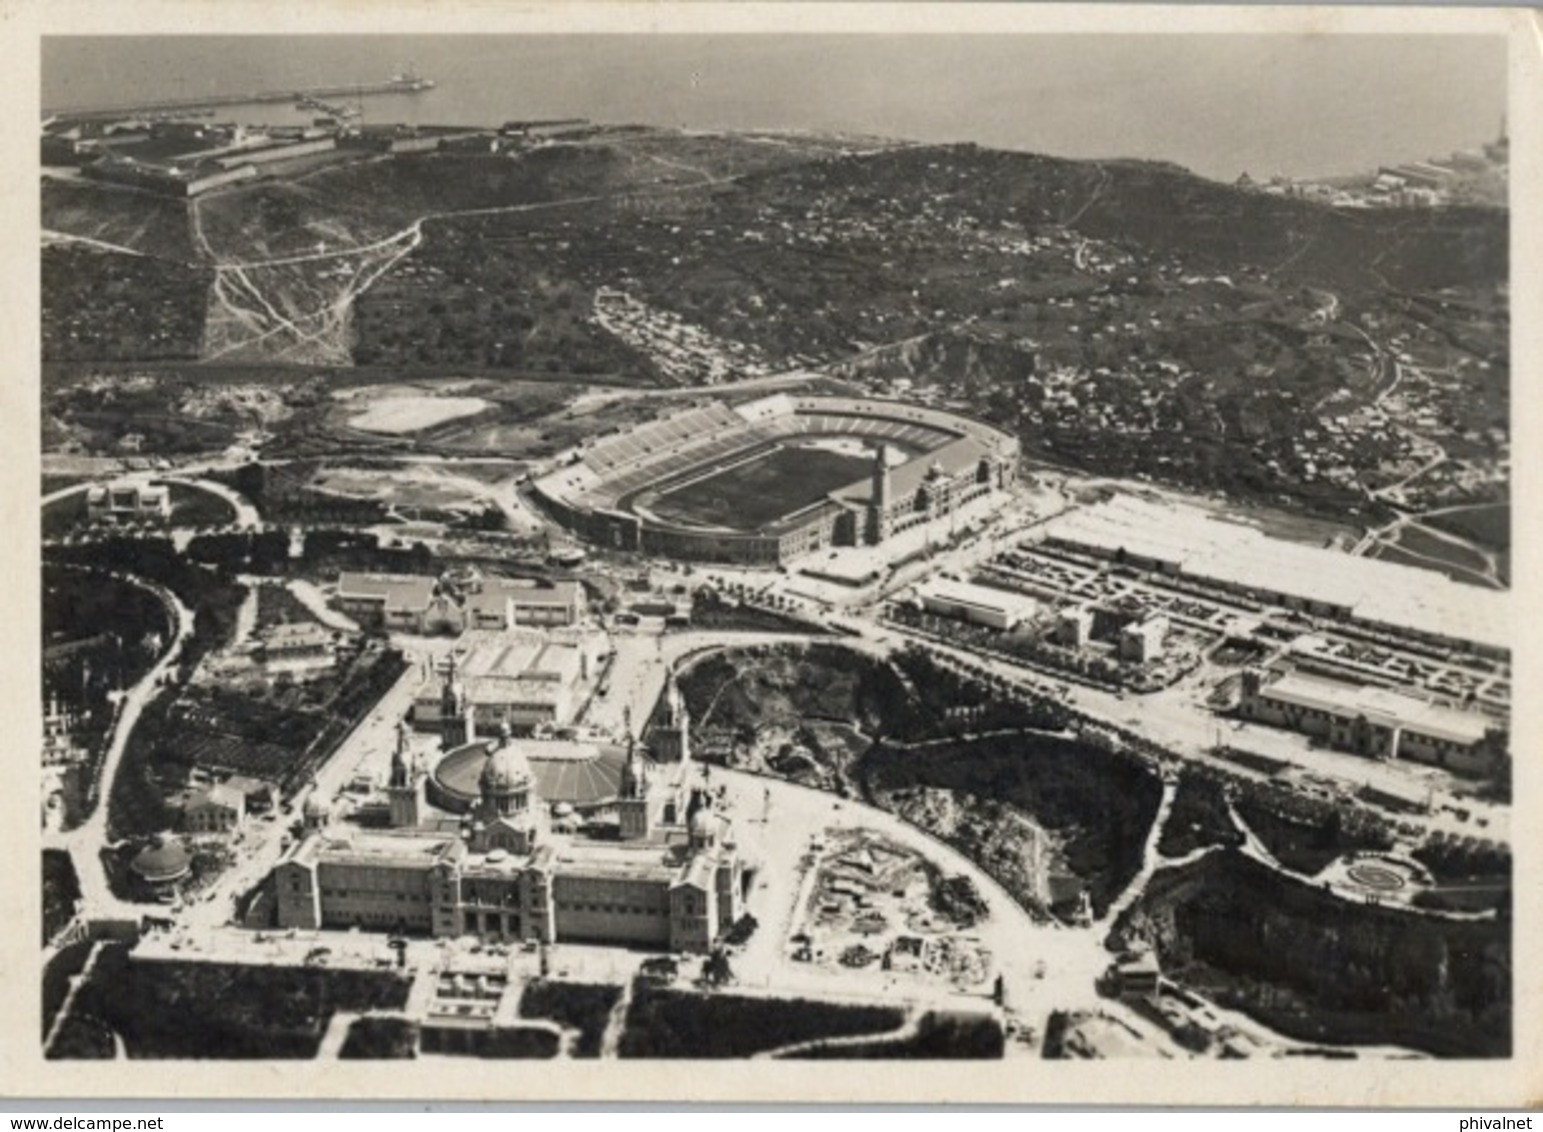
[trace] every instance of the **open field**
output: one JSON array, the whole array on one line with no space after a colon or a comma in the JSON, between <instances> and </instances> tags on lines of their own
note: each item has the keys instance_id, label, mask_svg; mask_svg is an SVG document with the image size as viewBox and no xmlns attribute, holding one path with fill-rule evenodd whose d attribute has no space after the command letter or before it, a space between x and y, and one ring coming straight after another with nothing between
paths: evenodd
<instances>
[{"instance_id":1,"label":"open field","mask_svg":"<svg viewBox=\"0 0 1543 1132\"><path fill-rule=\"evenodd\" d=\"M197 265L78 245L56 245L43 248L41 282L43 355L50 360L137 360L188 359L198 356L205 325L205 314L212 273Z\"/></svg>"},{"instance_id":2,"label":"open field","mask_svg":"<svg viewBox=\"0 0 1543 1132\"><path fill-rule=\"evenodd\" d=\"M648 504L649 509L663 520L694 526L716 526L741 531L753 531L823 498L826 494L862 479L871 462L821 448L796 446L780 446L770 452L687 485L665 491Z\"/></svg>"},{"instance_id":3,"label":"open field","mask_svg":"<svg viewBox=\"0 0 1543 1132\"><path fill-rule=\"evenodd\" d=\"M88 514L85 491L79 491L56 499L44 505L41 510L41 524L42 534L45 539L61 537L85 525L88 521Z\"/></svg>"},{"instance_id":4,"label":"open field","mask_svg":"<svg viewBox=\"0 0 1543 1132\"><path fill-rule=\"evenodd\" d=\"M1473 561L1471 554L1464 552L1462 548L1426 537L1429 545L1423 545L1416 551L1401 538L1397 546L1379 542L1368 554L1378 559L1442 573L1456 581L1477 585L1484 585L1483 575L1468 567ZM1501 576L1506 576L1503 570Z\"/></svg>"},{"instance_id":5,"label":"open field","mask_svg":"<svg viewBox=\"0 0 1543 1132\"><path fill-rule=\"evenodd\" d=\"M361 430L395 434L405 434L421 431L449 421L481 412L489 407L489 402L473 397L442 397L403 395L377 401L350 419L350 426Z\"/></svg>"},{"instance_id":6,"label":"open field","mask_svg":"<svg viewBox=\"0 0 1543 1132\"><path fill-rule=\"evenodd\" d=\"M1426 525L1453 533L1493 549L1508 549L1511 542L1511 510L1509 502L1431 514L1423 517L1420 521Z\"/></svg>"},{"instance_id":7,"label":"open field","mask_svg":"<svg viewBox=\"0 0 1543 1132\"><path fill-rule=\"evenodd\" d=\"M970 931L986 909L972 883L965 877L944 878L922 857L869 830L828 830L809 896L794 936L794 959L834 973L838 968L884 970L890 978L983 993L994 969L991 954Z\"/></svg>"},{"instance_id":8,"label":"open field","mask_svg":"<svg viewBox=\"0 0 1543 1132\"><path fill-rule=\"evenodd\" d=\"M1424 560L1428 568L1441 569L1443 563L1452 577L1462 581L1481 582L1487 571L1487 562L1481 553L1469 546L1455 542L1409 524L1398 532L1397 547Z\"/></svg>"},{"instance_id":9,"label":"open field","mask_svg":"<svg viewBox=\"0 0 1543 1132\"><path fill-rule=\"evenodd\" d=\"M182 263L195 262L198 254L190 238L186 202L120 186L44 178L41 192L43 228L125 247L146 256Z\"/></svg>"},{"instance_id":10,"label":"open field","mask_svg":"<svg viewBox=\"0 0 1543 1132\"><path fill-rule=\"evenodd\" d=\"M171 522L173 526L223 526L234 522L237 518L236 510L229 501L219 495L194 485L174 481L169 486L172 507Z\"/></svg>"},{"instance_id":11,"label":"open field","mask_svg":"<svg viewBox=\"0 0 1543 1132\"><path fill-rule=\"evenodd\" d=\"M368 468L329 467L318 470L308 485L318 493L358 500L376 500L383 506L401 511L459 509L466 510L479 509L487 504L492 488L476 478L462 477L443 465L405 463L394 467Z\"/></svg>"}]
</instances>

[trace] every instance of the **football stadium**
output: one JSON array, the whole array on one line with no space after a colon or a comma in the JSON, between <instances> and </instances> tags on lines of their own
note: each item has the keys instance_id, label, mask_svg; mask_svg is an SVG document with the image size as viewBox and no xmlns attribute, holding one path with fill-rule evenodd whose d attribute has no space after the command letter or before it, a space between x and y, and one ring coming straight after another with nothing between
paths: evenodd
<instances>
[{"instance_id":1,"label":"football stadium","mask_svg":"<svg viewBox=\"0 0 1543 1132\"><path fill-rule=\"evenodd\" d=\"M779 394L732 407L718 400L700 404L587 443L534 485L536 495L556 519L585 538L611 548L690 560L776 566L829 546L880 545L899 532L948 514L1014 480L1019 456L1018 440L981 423L936 409L892 401Z\"/></svg>"}]
</instances>

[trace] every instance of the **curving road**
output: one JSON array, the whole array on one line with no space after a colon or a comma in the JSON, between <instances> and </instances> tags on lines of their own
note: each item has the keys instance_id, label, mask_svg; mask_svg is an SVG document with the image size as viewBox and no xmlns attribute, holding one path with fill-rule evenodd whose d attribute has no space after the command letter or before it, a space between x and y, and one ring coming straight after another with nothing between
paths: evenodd
<instances>
[{"instance_id":1,"label":"curving road","mask_svg":"<svg viewBox=\"0 0 1543 1132\"><path fill-rule=\"evenodd\" d=\"M215 481L167 470L131 471L112 477L114 482L126 482L144 485L152 483L176 483L192 487L220 497L234 509L236 517L231 525L240 530L251 530L261 526L261 517L255 506L242 495L226 485ZM84 492L97 485L95 480L67 486L45 495L41 498L41 506L46 507L58 501Z\"/></svg>"},{"instance_id":2,"label":"curving road","mask_svg":"<svg viewBox=\"0 0 1543 1132\"><path fill-rule=\"evenodd\" d=\"M97 778L97 804L88 819L73 831L44 834L44 846L66 849L70 854L80 881L81 895L77 910L82 917L97 916L139 918L144 908L121 901L112 894L99 851L108 845L108 809L112 789L127 743L143 712L167 675L178 662L193 626L194 614L170 590L133 575L113 573L115 579L139 585L156 594L171 612L174 625L172 638L164 655L134 686L124 693L110 739Z\"/></svg>"}]
</instances>

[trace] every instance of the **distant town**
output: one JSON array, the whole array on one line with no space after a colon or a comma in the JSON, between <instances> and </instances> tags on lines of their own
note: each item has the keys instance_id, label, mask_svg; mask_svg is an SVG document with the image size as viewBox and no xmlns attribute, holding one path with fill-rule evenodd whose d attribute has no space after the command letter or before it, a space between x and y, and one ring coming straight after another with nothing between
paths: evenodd
<instances>
[{"instance_id":1,"label":"distant town","mask_svg":"<svg viewBox=\"0 0 1543 1132\"><path fill-rule=\"evenodd\" d=\"M365 122L360 94L413 96L436 85L411 69L379 84L52 111L43 123L43 1046L48 1059L782 1058L1061 1059L1504 1058L1512 1053L1510 464L1506 141L1345 179L1211 182L1159 162L1092 162L838 134L675 130L562 118L467 129ZM224 122L226 107L288 103L306 125Z\"/></svg>"},{"instance_id":2,"label":"distant town","mask_svg":"<svg viewBox=\"0 0 1543 1132\"><path fill-rule=\"evenodd\" d=\"M1349 208L1382 207L1432 207L1457 204L1502 205L1506 202L1509 168L1509 140L1503 123L1497 139L1477 149L1460 150L1446 156L1380 167L1374 175L1317 181L1272 176L1260 183L1244 172L1235 184L1239 187L1274 195L1298 197Z\"/></svg>"}]
</instances>

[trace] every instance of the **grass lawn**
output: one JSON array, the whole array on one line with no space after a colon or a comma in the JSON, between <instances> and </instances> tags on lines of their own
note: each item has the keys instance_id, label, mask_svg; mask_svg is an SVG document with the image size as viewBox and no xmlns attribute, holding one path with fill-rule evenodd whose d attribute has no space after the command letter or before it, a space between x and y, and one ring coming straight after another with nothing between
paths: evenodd
<instances>
[{"instance_id":1,"label":"grass lawn","mask_svg":"<svg viewBox=\"0 0 1543 1132\"><path fill-rule=\"evenodd\" d=\"M100 955L87 984L80 989L71 1007L73 1021L104 1026L122 1038L132 1058L304 1059L314 1057L333 1011L401 1010L406 1003L410 982L396 973L207 963L135 962L120 945L112 945Z\"/></svg>"},{"instance_id":2,"label":"grass lawn","mask_svg":"<svg viewBox=\"0 0 1543 1132\"><path fill-rule=\"evenodd\" d=\"M1447 540L1414 527L1406 527L1400 533L1398 541L1399 546L1413 553L1440 560L1468 571L1483 573L1486 563L1482 556L1471 548Z\"/></svg>"},{"instance_id":3,"label":"grass lawn","mask_svg":"<svg viewBox=\"0 0 1543 1132\"><path fill-rule=\"evenodd\" d=\"M619 1051L623 1058L737 1058L809 1040L861 1034L881 1034L897 1029L904 1015L898 1007L862 1006L802 999L774 999L719 993L708 995L639 984L634 993Z\"/></svg>"},{"instance_id":4,"label":"grass lawn","mask_svg":"<svg viewBox=\"0 0 1543 1132\"><path fill-rule=\"evenodd\" d=\"M222 497L192 485L173 482L170 486L172 509L172 524L179 527L223 526L234 522L237 517L234 507Z\"/></svg>"},{"instance_id":5,"label":"grass lawn","mask_svg":"<svg viewBox=\"0 0 1543 1132\"><path fill-rule=\"evenodd\" d=\"M1497 503L1427 516L1420 520L1427 525L1450 532L1495 549L1509 548L1511 540L1510 503Z\"/></svg>"},{"instance_id":6,"label":"grass lawn","mask_svg":"<svg viewBox=\"0 0 1543 1132\"><path fill-rule=\"evenodd\" d=\"M661 519L691 525L715 526L744 531L757 529L862 479L871 465L869 460L814 448L780 447L760 457L659 496L649 506Z\"/></svg>"},{"instance_id":7,"label":"grass lawn","mask_svg":"<svg viewBox=\"0 0 1543 1132\"><path fill-rule=\"evenodd\" d=\"M62 537L85 525L87 521L87 488L82 489L49 502L42 507L42 535L45 539Z\"/></svg>"}]
</instances>

